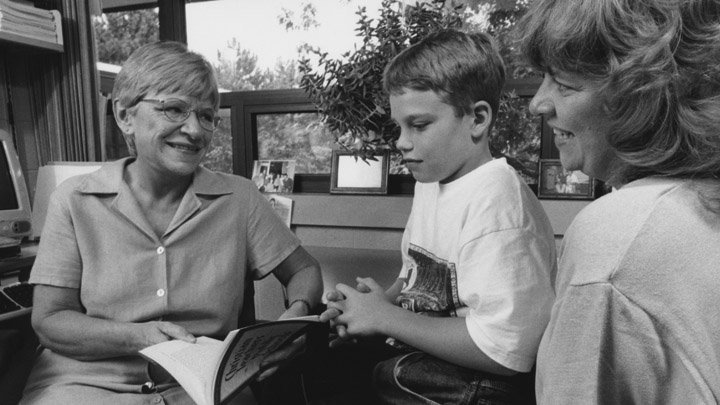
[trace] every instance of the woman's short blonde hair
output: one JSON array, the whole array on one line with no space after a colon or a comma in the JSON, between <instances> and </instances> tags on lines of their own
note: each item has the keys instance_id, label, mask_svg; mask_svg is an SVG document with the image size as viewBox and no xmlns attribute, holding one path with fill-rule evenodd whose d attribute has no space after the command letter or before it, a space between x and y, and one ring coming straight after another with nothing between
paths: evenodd
<instances>
[{"instance_id":1,"label":"woman's short blonde hair","mask_svg":"<svg viewBox=\"0 0 720 405\"><path fill-rule=\"evenodd\" d=\"M112 95L114 100L119 100L120 104L126 108L132 107L149 94L164 92L179 93L205 101L209 101L214 107L218 109L220 99L215 71L211 64L201 55L191 51L182 43L170 41L162 41L145 45L134 51L123 65L115 80Z\"/></svg>"},{"instance_id":2,"label":"woman's short blonde hair","mask_svg":"<svg viewBox=\"0 0 720 405\"><path fill-rule=\"evenodd\" d=\"M117 116L117 104L131 112L138 103L149 94L164 93L177 93L200 100L209 102L216 111L219 107L220 100L217 80L214 68L203 56L187 49L186 45L179 42L169 41L161 41L142 46L133 52L123 65L115 80L112 93L114 111ZM131 155L136 156L134 141L125 134L125 138Z\"/></svg>"}]
</instances>

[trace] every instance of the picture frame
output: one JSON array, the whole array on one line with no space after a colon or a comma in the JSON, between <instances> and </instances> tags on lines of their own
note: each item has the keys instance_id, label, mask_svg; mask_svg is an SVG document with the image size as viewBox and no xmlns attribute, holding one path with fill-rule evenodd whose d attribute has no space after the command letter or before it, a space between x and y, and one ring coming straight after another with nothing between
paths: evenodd
<instances>
[{"instance_id":1,"label":"picture frame","mask_svg":"<svg viewBox=\"0 0 720 405\"><path fill-rule=\"evenodd\" d=\"M293 192L296 160L254 160L252 180L261 192L268 193L275 193L288 194Z\"/></svg>"},{"instance_id":2,"label":"picture frame","mask_svg":"<svg viewBox=\"0 0 720 405\"><path fill-rule=\"evenodd\" d=\"M294 201L287 197L283 196L279 194L270 194L266 193L265 196L271 206L273 210L280 218L285 224L289 229L291 226L293 205Z\"/></svg>"},{"instance_id":3,"label":"picture frame","mask_svg":"<svg viewBox=\"0 0 720 405\"><path fill-rule=\"evenodd\" d=\"M385 150L381 150L377 151L365 159L355 155L352 151L335 149L332 154L330 194L387 194L389 163L390 158L389 151Z\"/></svg>"},{"instance_id":4,"label":"picture frame","mask_svg":"<svg viewBox=\"0 0 720 405\"><path fill-rule=\"evenodd\" d=\"M591 200L595 198L595 179L585 174L578 170L570 171L566 170L562 165L559 159L542 159L539 161L538 198L545 199L564 199Z\"/></svg>"}]
</instances>

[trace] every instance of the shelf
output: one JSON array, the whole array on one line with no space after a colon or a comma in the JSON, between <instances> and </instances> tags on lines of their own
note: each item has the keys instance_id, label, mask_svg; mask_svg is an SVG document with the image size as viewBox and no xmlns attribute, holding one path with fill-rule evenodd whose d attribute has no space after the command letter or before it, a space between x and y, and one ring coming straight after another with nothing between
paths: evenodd
<instances>
[{"instance_id":1,"label":"shelf","mask_svg":"<svg viewBox=\"0 0 720 405\"><path fill-rule=\"evenodd\" d=\"M64 49L62 44L53 43L23 36L13 34L4 32L0 32L0 44L12 44L16 45L27 46L35 48L48 50L56 52L63 52Z\"/></svg>"}]
</instances>

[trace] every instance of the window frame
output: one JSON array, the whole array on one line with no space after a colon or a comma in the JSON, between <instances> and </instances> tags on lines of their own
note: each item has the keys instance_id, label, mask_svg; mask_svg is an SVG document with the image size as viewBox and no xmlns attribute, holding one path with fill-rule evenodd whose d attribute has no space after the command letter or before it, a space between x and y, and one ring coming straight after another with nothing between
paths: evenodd
<instances>
[{"instance_id":1,"label":"window frame","mask_svg":"<svg viewBox=\"0 0 720 405\"><path fill-rule=\"evenodd\" d=\"M303 89L280 89L221 93L221 108L231 108L231 126L233 165L233 173L249 178L252 174L253 161L257 159L258 150L256 121L252 118L252 114L285 113L300 113L317 112L316 108ZM121 9L146 8L154 4L159 8L159 40L174 40L187 43L185 6L187 2L204 0L151 0L144 2L140 0L128 0L135 5L127 7L116 7L111 9L116 12ZM296 174L294 192L303 193L328 193L330 188L330 174ZM505 91L515 90L519 97L532 97L540 86L541 78L531 79L511 79L506 81ZM541 144L540 159L559 159L559 153L554 144L552 131L547 125L543 115L541 126ZM413 194L415 180L409 175L390 175L388 181L388 194ZM114 77L103 77L103 83L111 88ZM109 7L103 11L112 11Z\"/></svg>"},{"instance_id":2,"label":"window frame","mask_svg":"<svg viewBox=\"0 0 720 405\"><path fill-rule=\"evenodd\" d=\"M231 112L231 128L233 155L233 173L249 178L252 174L253 164L258 157L257 121L255 116L261 114L286 113L314 113L318 112L314 104L303 89L282 89L274 90L241 91L221 93L221 108L229 108ZM295 174L294 193L328 193L330 189L331 173L325 174ZM541 79L512 79L507 81L504 91L515 91L519 97L531 98L540 86ZM388 194L413 194L415 181L411 175L390 175L388 181ZM540 159L552 159L560 157L552 140L552 130L547 126L543 116L541 127L541 142Z\"/></svg>"}]
</instances>

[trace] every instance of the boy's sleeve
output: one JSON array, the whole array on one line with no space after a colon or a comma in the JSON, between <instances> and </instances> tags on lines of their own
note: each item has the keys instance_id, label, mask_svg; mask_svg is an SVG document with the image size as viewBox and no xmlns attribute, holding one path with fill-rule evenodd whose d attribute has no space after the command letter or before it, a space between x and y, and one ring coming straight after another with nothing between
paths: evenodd
<instances>
[{"instance_id":1,"label":"boy's sleeve","mask_svg":"<svg viewBox=\"0 0 720 405\"><path fill-rule=\"evenodd\" d=\"M555 296L552 284L552 275L555 268L554 255L548 253L548 241L524 228L517 228L493 232L479 237L466 244L461 251L459 265L465 269L457 273L460 298L469 308L466 318L466 324L471 338L484 353L503 366L521 372L528 372L534 365L540 340L550 317L550 313Z\"/></svg>"}]
</instances>

